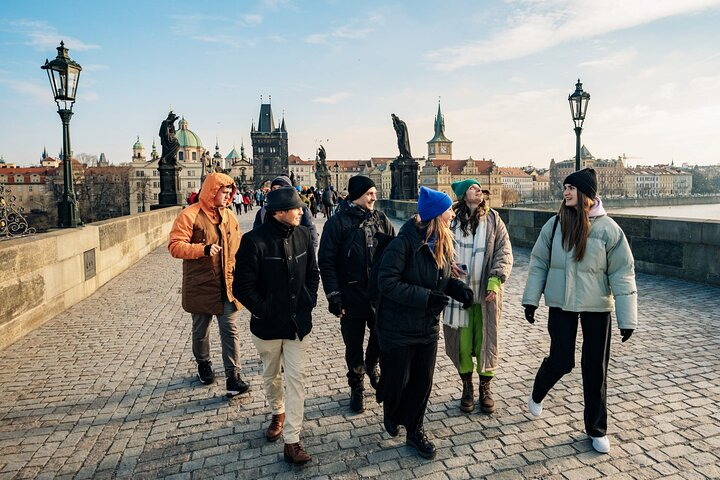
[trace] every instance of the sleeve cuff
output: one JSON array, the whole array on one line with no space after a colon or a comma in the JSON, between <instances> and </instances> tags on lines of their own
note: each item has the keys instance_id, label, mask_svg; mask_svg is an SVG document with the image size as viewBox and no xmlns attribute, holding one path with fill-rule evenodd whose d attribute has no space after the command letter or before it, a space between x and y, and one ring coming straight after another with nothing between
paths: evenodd
<instances>
[{"instance_id":1,"label":"sleeve cuff","mask_svg":"<svg viewBox=\"0 0 720 480\"><path fill-rule=\"evenodd\" d=\"M488 281L487 291L492 291L496 293L499 293L501 289L502 282L501 281L498 277L492 276L491 276Z\"/></svg>"}]
</instances>

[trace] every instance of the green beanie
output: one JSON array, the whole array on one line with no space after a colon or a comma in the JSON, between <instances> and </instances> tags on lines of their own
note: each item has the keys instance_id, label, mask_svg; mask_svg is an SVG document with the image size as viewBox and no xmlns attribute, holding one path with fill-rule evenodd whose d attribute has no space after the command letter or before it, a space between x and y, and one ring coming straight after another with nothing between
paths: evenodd
<instances>
[{"instance_id":1,"label":"green beanie","mask_svg":"<svg viewBox=\"0 0 720 480\"><path fill-rule=\"evenodd\" d=\"M452 182L451 187L458 201L462 198L468 189L472 185L476 185L481 188L481 184L477 180L471 179L464 179L466 180Z\"/></svg>"}]
</instances>

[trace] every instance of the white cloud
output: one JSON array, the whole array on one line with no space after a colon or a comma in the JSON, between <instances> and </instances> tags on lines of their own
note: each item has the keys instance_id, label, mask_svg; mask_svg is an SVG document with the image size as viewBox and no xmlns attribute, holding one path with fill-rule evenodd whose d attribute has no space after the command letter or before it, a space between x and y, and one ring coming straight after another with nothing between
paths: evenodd
<instances>
[{"instance_id":1,"label":"white cloud","mask_svg":"<svg viewBox=\"0 0 720 480\"><path fill-rule=\"evenodd\" d=\"M51 90L49 85L45 85L41 86L37 83L31 82L26 82L4 78L0 78L0 84L6 85L11 89L16 92L42 102L52 102L53 100Z\"/></svg>"},{"instance_id":2,"label":"white cloud","mask_svg":"<svg viewBox=\"0 0 720 480\"><path fill-rule=\"evenodd\" d=\"M373 14L366 19L360 20L356 20L340 26L327 33L317 33L306 36L305 41L312 44L322 44L326 43L331 39L346 39L355 40L367 37L371 33L379 26L384 23L384 19L381 15Z\"/></svg>"},{"instance_id":3,"label":"white cloud","mask_svg":"<svg viewBox=\"0 0 720 480\"><path fill-rule=\"evenodd\" d=\"M351 93L347 92L340 92L324 97L319 97L312 100L317 103L332 104L336 104L347 98L351 96Z\"/></svg>"},{"instance_id":4,"label":"white cloud","mask_svg":"<svg viewBox=\"0 0 720 480\"><path fill-rule=\"evenodd\" d=\"M637 52L634 50L624 50L622 51L614 52L609 54L604 57L580 63L579 66L582 67L609 69L620 67L631 63L637 56Z\"/></svg>"},{"instance_id":5,"label":"white cloud","mask_svg":"<svg viewBox=\"0 0 720 480\"><path fill-rule=\"evenodd\" d=\"M99 45L89 44L69 35L63 35L58 32L56 28L49 25L45 22L39 21L17 21L10 24L18 30L22 34L30 38L27 44L39 51L45 51L57 48L62 40L64 41L65 47L71 50L81 51L95 49L99 49Z\"/></svg>"},{"instance_id":6,"label":"white cloud","mask_svg":"<svg viewBox=\"0 0 720 480\"><path fill-rule=\"evenodd\" d=\"M440 70L453 70L469 66L519 58L543 51L569 41L593 37L614 31L646 24L663 18L689 14L720 6L720 0L685 0L681 2L674 0L636 0L629 2L622 0L606 0L599 2L595 0L561 0L549 2L541 2L534 0L520 0L512 4L523 8L510 16L508 27L488 39L469 42L462 45L438 49L427 54L427 58Z\"/></svg>"},{"instance_id":7,"label":"white cloud","mask_svg":"<svg viewBox=\"0 0 720 480\"><path fill-rule=\"evenodd\" d=\"M260 15L254 14L246 14L241 17L243 21L246 25L258 25L262 23L263 19L264 18Z\"/></svg>"}]
</instances>

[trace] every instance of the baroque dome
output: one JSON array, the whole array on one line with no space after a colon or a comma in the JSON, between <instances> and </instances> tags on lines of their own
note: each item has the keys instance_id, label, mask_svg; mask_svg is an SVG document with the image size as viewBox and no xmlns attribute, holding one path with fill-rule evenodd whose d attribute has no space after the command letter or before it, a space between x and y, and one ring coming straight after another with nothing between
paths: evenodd
<instances>
[{"instance_id":1,"label":"baroque dome","mask_svg":"<svg viewBox=\"0 0 720 480\"><path fill-rule=\"evenodd\" d=\"M202 143L199 137L195 133L188 129L188 122L183 117L179 123L179 129L176 133L176 137L178 141L181 148L195 148L202 147Z\"/></svg>"}]
</instances>

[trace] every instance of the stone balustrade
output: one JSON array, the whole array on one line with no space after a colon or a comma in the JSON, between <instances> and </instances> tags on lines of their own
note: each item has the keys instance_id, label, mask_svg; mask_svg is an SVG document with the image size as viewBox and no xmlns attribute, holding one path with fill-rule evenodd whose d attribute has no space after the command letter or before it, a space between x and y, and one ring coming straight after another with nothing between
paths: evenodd
<instances>
[{"instance_id":1,"label":"stone balustrade","mask_svg":"<svg viewBox=\"0 0 720 480\"><path fill-rule=\"evenodd\" d=\"M78 228L57 230L46 233L0 241L0 350L54 316L92 294L100 287L161 245L167 242L169 231L181 208L173 207L89 224Z\"/></svg>"}]
</instances>

